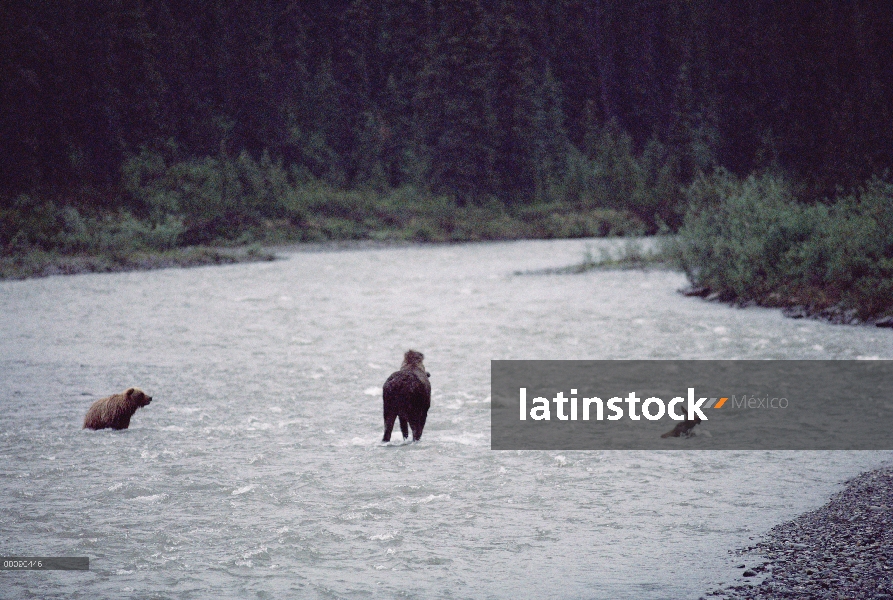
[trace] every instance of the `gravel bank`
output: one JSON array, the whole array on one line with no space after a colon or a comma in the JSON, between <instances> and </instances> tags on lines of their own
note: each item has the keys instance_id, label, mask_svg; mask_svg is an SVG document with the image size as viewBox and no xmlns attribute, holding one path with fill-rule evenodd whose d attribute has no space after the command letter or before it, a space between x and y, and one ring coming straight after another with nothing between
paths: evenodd
<instances>
[{"instance_id":1,"label":"gravel bank","mask_svg":"<svg viewBox=\"0 0 893 600\"><path fill-rule=\"evenodd\" d=\"M754 546L743 550L741 554L762 556L766 562L742 565L744 579L753 578L754 582L736 585L707 594L707 598L726 598L732 600L771 599L856 599L893 599L893 467L886 467L854 478L843 491L833 496L827 505L773 528Z\"/></svg>"},{"instance_id":2,"label":"gravel bank","mask_svg":"<svg viewBox=\"0 0 893 600\"><path fill-rule=\"evenodd\" d=\"M784 316L795 319L807 318L824 321L832 324L855 325L874 325L881 328L893 328L893 315L887 314L877 314L866 319L858 318L859 311L854 308L845 308L841 305L837 305L823 308L816 306L799 304L799 300L791 298L786 299L776 294L772 294L762 299L740 299L736 300L725 298L718 292L713 292L710 288L692 285L678 290L682 295L690 297L701 297L708 301L725 303L738 308L746 308L754 306L761 306L773 308L781 308Z\"/></svg>"}]
</instances>

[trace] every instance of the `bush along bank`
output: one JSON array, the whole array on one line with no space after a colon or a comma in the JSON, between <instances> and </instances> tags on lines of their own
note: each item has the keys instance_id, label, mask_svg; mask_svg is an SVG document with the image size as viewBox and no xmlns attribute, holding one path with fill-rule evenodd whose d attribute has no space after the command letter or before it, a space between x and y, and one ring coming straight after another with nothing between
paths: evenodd
<instances>
[{"instance_id":1,"label":"bush along bank","mask_svg":"<svg viewBox=\"0 0 893 600\"><path fill-rule=\"evenodd\" d=\"M517 211L509 211L500 205L458 207L444 199L426 206L403 207L392 197L373 193L315 189L308 193L317 198L332 195L334 202L320 204L302 213L298 223L288 219L259 219L255 224L239 228L224 220L219 226L231 228L227 236L192 232L192 244L184 217L169 216L161 223L140 219L127 212L91 217L71 208L59 209L50 202L41 202L39 208L45 217L35 221L22 216L34 207L19 204L18 208L0 210L0 219L12 233L0 239L0 280L54 275L197 266L252 261L275 260L275 255L263 246L307 242L371 241L376 243L441 242L641 235L646 227L634 215L611 209L584 209L564 204L532 205Z\"/></svg>"},{"instance_id":2,"label":"bush along bank","mask_svg":"<svg viewBox=\"0 0 893 600\"><path fill-rule=\"evenodd\" d=\"M273 259L271 253L260 250L261 245L328 241L433 242L644 235L650 226L630 210L597 206L595 202L546 200L509 206L494 199L462 204L451 197L427 193L413 188L345 190L288 170L264 157L258 162L244 154L234 159L202 158L167 165L155 155L147 153L134 158L124 170L124 191L115 211L98 208L104 201L87 198L52 200L26 193L0 203L0 279L97 271L111 271Z\"/></svg>"},{"instance_id":3,"label":"bush along bank","mask_svg":"<svg viewBox=\"0 0 893 600\"><path fill-rule=\"evenodd\" d=\"M699 177L688 190L690 206L679 234L679 259L692 287L682 292L745 306L750 304L784 308L787 316L821 318L836 323L874 323L880 326L893 327L893 185L876 177L854 192L829 201L808 204L797 201L793 185L778 175L766 174L740 179L724 170L717 170L712 175Z\"/></svg>"},{"instance_id":4,"label":"bush along bank","mask_svg":"<svg viewBox=\"0 0 893 600\"><path fill-rule=\"evenodd\" d=\"M141 220L128 211L102 212L80 209L27 195L22 195L11 202L0 204L0 279L19 279L52 275L156 269L177 266L199 266L275 259L274 255L262 249L259 244L241 244L219 247L186 245L182 243L183 223L182 219L169 214L162 221Z\"/></svg>"}]
</instances>

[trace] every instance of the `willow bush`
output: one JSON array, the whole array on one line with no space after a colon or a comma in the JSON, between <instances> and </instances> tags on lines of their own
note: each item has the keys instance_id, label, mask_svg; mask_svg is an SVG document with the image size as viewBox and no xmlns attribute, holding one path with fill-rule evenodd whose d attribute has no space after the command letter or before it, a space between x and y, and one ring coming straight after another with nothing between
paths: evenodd
<instances>
[{"instance_id":1,"label":"willow bush","mask_svg":"<svg viewBox=\"0 0 893 600\"><path fill-rule=\"evenodd\" d=\"M793 186L783 176L767 173L740 179L721 169L711 174L698 178L688 190L690 206L679 234L681 264L691 282L717 293L725 300L753 300L766 305L800 304L820 309L836 305L856 309L865 317L893 312L893 184L875 177L853 193L822 202L809 204L798 202Z\"/></svg>"}]
</instances>

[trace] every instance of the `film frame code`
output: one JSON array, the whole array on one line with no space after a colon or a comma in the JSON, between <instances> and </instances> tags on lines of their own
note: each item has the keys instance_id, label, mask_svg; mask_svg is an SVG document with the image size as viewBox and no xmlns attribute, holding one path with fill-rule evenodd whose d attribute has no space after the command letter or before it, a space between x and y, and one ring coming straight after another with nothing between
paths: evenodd
<instances>
[{"instance_id":1,"label":"film frame code","mask_svg":"<svg viewBox=\"0 0 893 600\"><path fill-rule=\"evenodd\" d=\"M89 557L33 557L11 556L0 557L0 570L89 570Z\"/></svg>"}]
</instances>

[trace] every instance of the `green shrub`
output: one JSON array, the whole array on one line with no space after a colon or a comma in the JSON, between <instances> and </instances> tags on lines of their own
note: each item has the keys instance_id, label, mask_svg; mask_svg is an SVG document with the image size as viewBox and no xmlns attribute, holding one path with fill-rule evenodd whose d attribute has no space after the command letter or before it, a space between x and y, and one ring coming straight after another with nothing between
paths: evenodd
<instances>
[{"instance_id":1,"label":"green shrub","mask_svg":"<svg viewBox=\"0 0 893 600\"><path fill-rule=\"evenodd\" d=\"M52 202L43 201L26 194L22 194L13 200L10 208L2 210L2 247L4 252L11 253L21 252L33 248L45 248L51 246L62 227L56 207Z\"/></svg>"},{"instance_id":2,"label":"green shrub","mask_svg":"<svg viewBox=\"0 0 893 600\"><path fill-rule=\"evenodd\" d=\"M575 204L584 208L612 209L632 214L647 227L648 232L653 233L668 225L677 228L681 222L681 215L678 209L683 199L678 173L677 161L657 139L650 140L638 156L634 152L631 138L615 124L607 124L600 133L589 140L591 158L575 151L570 155L565 179L550 190L548 200Z\"/></svg>"},{"instance_id":3,"label":"green shrub","mask_svg":"<svg viewBox=\"0 0 893 600\"><path fill-rule=\"evenodd\" d=\"M293 178L280 163L272 161L266 151L257 162L245 152L234 159L226 156L196 158L169 163L161 155L144 149L125 163L122 171L123 185L153 224L166 223L170 217L181 218L185 228L182 239L189 244L253 239L253 232L261 230L265 219L285 219L296 225L305 219L308 201L292 182Z\"/></svg>"},{"instance_id":4,"label":"green shrub","mask_svg":"<svg viewBox=\"0 0 893 600\"><path fill-rule=\"evenodd\" d=\"M893 184L875 177L856 192L840 200L830 208L823 223L830 226L824 227L807 248L805 253L828 258L815 266L816 270L821 269L824 279L835 286L846 303L858 307L864 314L879 314L886 311L893 311Z\"/></svg>"},{"instance_id":5,"label":"green shrub","mask_svg":"<svg viewBox=\"0 0 893 600\"><path fill-rule=\"evenodd\" d=\"M836 304L857 308L865 317L893 310L893 185L876 178L857 192L833 202L808 205L798 203L788 182L776 175L752 176L742 181L725 171L719 170L710 175L701 177L689 188L690 208L679 236L681 265L693 284L707 287L726 299L755 299L766 304L806 304L820 309Z\"/></svg>"},{"instance_id":6,"label":"green shrub","mask_svg":"<svg viewBox=\"0 0 893 600\"><path fill-rule=\"evenodd\" d=\"M169 215L162 221L155 223L136 219L129 211L91 215L85 214L73 206L60 206L50 201L41 200L28 195L21 195L11 206L2 212L3 254L18 254L37 251L51 251L69 254L82 253L98 254L107 253L122 255L136 251L149 250L166 250L179 246L184 230L183 223L179 218Z\"/></svg>"},{"instance_id":7,"label":"green shrub","mask_svg":"<svg viewBox=\"0 0 893 600\"><path fill-rule=\"evenodd\" d=\"M522 207L514 212L518 219L527 226L527 236L539 238L564 238L597 237L633 235L643 235L648 227L635 215L628 211L599 208L579 208L563 203L552 203L550 204L536 204Z\"/></svg>"}]
</instances>

